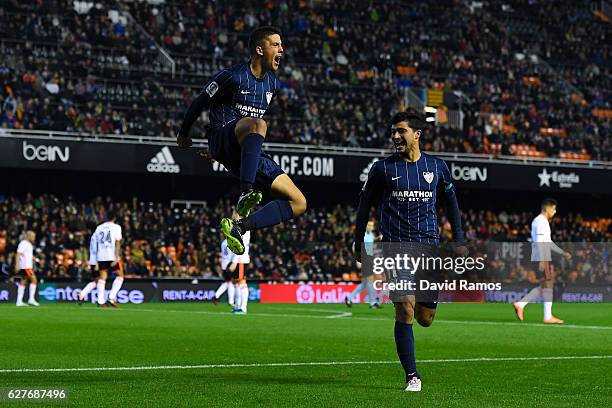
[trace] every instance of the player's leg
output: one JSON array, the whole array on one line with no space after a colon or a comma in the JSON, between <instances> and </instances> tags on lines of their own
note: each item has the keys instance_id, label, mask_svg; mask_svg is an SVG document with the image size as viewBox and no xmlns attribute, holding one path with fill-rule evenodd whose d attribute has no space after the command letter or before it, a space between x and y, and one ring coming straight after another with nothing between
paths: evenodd
<instances>
[{"instance_id":1,"label":"player's leg","mask_svg":"<svg viewBox=\"0 0 612 408\"><path fill-rule=\"evenodd\" d=\"M242 300L242 293L240 289L240 279L236 278L233 282L234 290L234 295L232 300L233 302L233 308L232 313L236 314L241 312L240 307Z\"/></svg>"},{"instance_id":2,"label":"player's leg","mask_svg":"<svg viewBox=\"0 0 612 408\"><path fill-rule=\"evenodd\" d=\"M395 313L395 320L394 335L396 346L397 354L405 372L406 380L406 391L421 391L421 385L420 377L416 368L415 348L414 343L413 324L415 305L415 296L405 296L399 301L394 301Z\"/></svg>"},{"instance_id":3,"label":"player's leg","mask_svg":"<svg viewBox=\"0 0 612 408\"><path fill-rule=\"evenodd\" d=\"M220 297L228 290L228 288L230 281L228 281L224 276L224 281L215 292L215 297L212 302L216 305L218 305ZM226 274L225 270L223 273ZM228 292L228 296L229 298L229 294Z\"/></svg>"},{"instance_id":4,"label":"player's leg","mask_svg":"<svg viewBox=\"0 0 612 408\"><path fill-rule=\"evenodd\" d=\"M20 307L23 306L27 306L27 304L23 302L26 286L26 278L25 271L21 270L19 273L20 280L17 289L17 295L16 306Z\"/></svg>"},{"instance_id":5,"label":"player's leg","mask_svg":"<svg viewBox=\"0 0 612 408\"><path fill-rule=\"evenodd\" d=\"M119 307L117 300L117 295L124 281L124 274L123 267L118 263L118 269L114 272L116 272L116 276L113 281L108 301L114 307Z\"/></svg>"},{"instance_id":6,"label":"player's leg","mask_svg":"<svg viewBox=\"0 0 612 408\"><path fill-rule=\"evenodd\" d=\"M279 199L271 201L264 206L240 221L243 231L254 230L273 226L287 221L304 213L307 205L305 196L303 194L287 174L282 173L276 176L271 184L271 193ZM265 158L261 161L267 161L272 159Z\"/></svg>"},{"instance_id":7,"label":"player's leg","mask_svg":"<svg viewBox=\"0 0 612 408\"><path fill-rule=\"evenodd\" d=\"M246 282L246 280L242 279L244 280L241 280L239 288L240 292L240 305L239 303L238 309L245 313L247 312L247 308L249 293L248 286Z\"/></svg>"},{"instance_id":8,"label":"player's leg","mask_svg":"<svg viewBox=\"0 0 612 408\"><path fill-rule=\"evenodd\" d=\"M248 296L248 287L246 281L246 264L240 262L238 265L239 283L240 281L238 290L240 291L240 301L237 305L238 309L245 313L247 312Z\"/></svg>"},{"instance_id":9,"label":"player's leg","mask_svg":"<svg viewBox=\"0 0 612 408\"><path fill-rule=\"evenodd\" d=\"M106 307L106 301L105 288L108 271L107 271L106 267L101 267L99 264L99 277L96 284L97 290L97 303L99 307Z\"/></svg>"},{"instance_id":10,"label":"player's leg","mask_svg":"<svg viewBox=\"0 0 612 408\"><path fill-rule=\"evenodd\" d=\"M534 288L530 291L517 302L513 303L513 306L518 319L522 322L524 319L524 309L527 304L536 302L540 301L542 296L543 286L539 286ZM546 273L545 270L547 267L547 261L539 261L536 265L537 271L536 276L543 277L544 281Z\"/></svg>"},{"instance_id":11,"label":"player's leg","mask_svg":"<svg viewBox=\"0 0 612 408\"><path fill-rule=\"evenodd\" d=\"M78 297L78 302L80 306L82 303L86 298L93 290L97 288L97 283L99 276L99 265L90 266L91 270L91 280L79 294Z\"/></svg>"},{"instance_id":12,"label":"player's leg","mask_svg":"<svg viewBox=\"0 0 612 408\"><path fill-rule=\"evenodd\" d=\"M534 288L530 291L517 302L513 303L513 306L517 317L520 321L524 321L524 309L527 304L531 303L536 302L540 299L541 291L542 290L540 286Z\"/></svg>"},{"instance_id":13,"label":"player's leg","mask_svg":"<svg viewBox=\"0 0 612 408\"><path fill-rule=\"evenodd\" d=\"M82 289L78 295L78 298L79 304L84 301L89 294L90 293L95 289L97 284L96 280L92 280Z\"/></svg>"},{"instance_id":14,"label":"player's leg","mask_svg":"<svg viewBox=\"0 0 612 408\"><path fill-rule=\"evenodd\" d=\"M240 216L244 217L248 215L251 209L255 207L261 201L262 195L260 191L254 190L254 185L257 173L259 161L263 143L267 132L267 123L262 119L246 117L239 120L236 125L234 130L235 136L240 146L240 183L241 195L236 206L236 210Z\"/></svg>"},{"instance_id":15,"label":"player's leg","mask_svg":"<svg viewBox=\"0 0 612 408\"><path fill-rule=\"evenodd\" d=\"M380 308L376 295L376 292L373 283L374 279L373 275L370 275L363 280L363 283L365 287L367 293L368 299L368 301L370 308Z\"/></svg>"},{"instance_id":16,"label":"player's leg","mask_svg":"<svg viewBox=\"0 0 612 408\"><path fill-rule=\"evenodd\" d=\"M236 222L226 217L221 222L221 228L228 242L228 247L236 254L240 255L244 253L244 245L242 241L242 234L247 231L260 229L273 226L287 221L304 213L306 209L306 198L293 182L271 158L264 154L260 159L258 172L259 184L268 185L271 192L277 199L270 202L247 217Z\"/></svg>"},{"instance_id":17,"label":"player's leg","mask_svg":"<svg viewBox=\"0 0 612 408\"><path fill-rule=\"evenodd\" d=\"M553 292L554 284L554 271L552 265L550 261L546 261L544 269L544 281L542 285L542 296L544 312L544 323L560 324L564 324L564 321L552 315Z\"/></svg>"},{"instance_id":18,"label":"player's leg","mask_svg":"<svg viewBox=\"0 0 612 408\"><path fill-rule=\"evenodd\" d=\"M235 284L233 280L228 281L228 304L233 308L235 307L236 293L236 288Z\"/></svg>"},{"instance_id":19,"label":"player's leg","mask_svg":"<svg viewBox=\"0 0 612 408\"><path fill-rule=\"evenodd\" d=\"M218 299L227 291L228 287L228 282L226 281L224 281L219 287L215 293L215 298Z\"/></svg>"},{"instance_id":20,"label":"player's leg","mask_svg":"<svg viewBox=\"0 0 612 408\"><path fill-rule=\"evenodd\" d=\"M433 322L436 313L437 303L433 302L417 302L415 308L415 317L417 321L421 326L425 327L429 327Z\"/></svg>"},{"instance_id":21,"label":"player's leg","mask_svg":"<svg viewBox=\"0 0 612 408\"><path fill-rule=\"evenodd\" d=\"M30 281L29 288L29 296L28 305L35 306L39 306L39 304L35 299L37 284L38 283L37 278L33 270L25 270L28 275L28 280Z\"/></svg>"},{"instance_id":22,"label":"player's leg","mask_svg":"<svg viewBox=\"0 0 612 408\"><path fill-rule=\"evenodd\" d=\"M349 296L345 298L345 304L349 307L351 307L353 302L354 297L358 295L363 289L365 285L363 278L360 283L353 291Z\"/></svg>"}]
</instances>

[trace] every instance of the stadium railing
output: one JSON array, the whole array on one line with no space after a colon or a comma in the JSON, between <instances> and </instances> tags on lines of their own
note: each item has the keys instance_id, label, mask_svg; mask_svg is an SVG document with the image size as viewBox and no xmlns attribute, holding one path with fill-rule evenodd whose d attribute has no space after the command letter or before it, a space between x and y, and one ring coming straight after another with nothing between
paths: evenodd
<instances>
[{"instance_id":1,"label":"stadium railing","mask_svg":"<svg viewBox=\"0 0 612 408\"><path fill-rule=\"evenodd\" d=\"M40 130L5 129L0 127L0 138L12 138L75 141L105 143L115 143L161 145L176 146L173 138L164 137L122 134L94 134L90 133ZM483 162L492 162L512 164L529 164L552 165L571 167L585 167L612 170L612 161L578 160L551 158L522 157L502 155L444 152L435 152L436 156L445 159L460 159L464 161ZM390 154L392 148L364 148L337 146L324 146L301 144L271 143L265 143L266 147L275 151L291 153L321 153L367 157L384 156ZM208 142L203 139L193 139L193 147L207 148Z\"/></svg>"}]
</instances>

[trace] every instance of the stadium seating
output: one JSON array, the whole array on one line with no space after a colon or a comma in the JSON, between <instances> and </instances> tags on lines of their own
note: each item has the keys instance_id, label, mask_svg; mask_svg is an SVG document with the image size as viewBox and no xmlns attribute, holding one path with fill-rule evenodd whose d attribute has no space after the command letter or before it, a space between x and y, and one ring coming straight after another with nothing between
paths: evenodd
<instances>
[{"instance_id":1,"label":"stadium seating","mask_svg":"<svg viewBox=\"0 0 612 408\"><path fill-rule=\"evenodd\" d=\"M0 202L0 269L6 278L12 266L19 236L26 229L33 229L37 234L36 257L40 259L39 275L46 277L66 277L84 279L88 257L89 237L108 208L114 208L123 227L123 256L128 277L165 277L186 278L197 277L212 278L220 275L218 255L221 233L207 226L227 212L231 205L229 201L220 201L213 207L188 210L171 208L160 203L126 202L115 202L108 198L100 198L87 202L45 195L37 197L29 196L22 200L10 198ZM248 276L255 279L282 280L353 281L359 276L346 244L352 240L354 207L338 205L333 207L315 209L306 213L304 217L273 229L256 231L252 236L251 259ZM471 209L463 212L464 229L467 240L524 241L529 237L529 226L534 213L495 213L488 211ZM612 240L612 219L606 218L587 219L570 213L553 221L553 239L558 242L585 241L599 242ZM442 240L451 241L450 225L444 216L440 215L440 228ZM610 278L602 269L602 277Z\"/></svg>"},{"instance_id":2,"label":"stadium seating","mask_svg":"<svg viewBox=\"0 0 612 408\"><path fill-rule=\"evenodd\" d=\"M428 95L433 105L444 101L443 93L461 92L461 108L465 113L462 131L440 128L425 141L432 150L456 152L531 155L564 158L575 160L612 160L610 117L604 113L610 110L610 25L591 13L588 1L560 1L542 7L520 0L501 3L439 2L304 2L297 0L264 3L231 1L199 7L195 1L118 2L134 16L134 21L117 12L116 3L100 3L88 10L88 3L59 0L45 2L0 0L0 71L2 127L155 135L171 138L196 90L220 67L247 59L246 42L249 30L258 25L272 22L282 28L287 51L280 74L284 87L269 117L269 141L369 147L379 147L388 143L387 120L392 112L405 106L406 85L416 94ZM156 48L153 41L167 49L175 62L175 76ZM399 20L407 22L409 29L398 31ZM503 118L492 126L491 115ZM511 149L511 145L526 145L530 148ZM201 126L195 126L195 136L201 136ZM542 133L540 129L557 129L551 133Z\"/></svg>"}]
</instances>

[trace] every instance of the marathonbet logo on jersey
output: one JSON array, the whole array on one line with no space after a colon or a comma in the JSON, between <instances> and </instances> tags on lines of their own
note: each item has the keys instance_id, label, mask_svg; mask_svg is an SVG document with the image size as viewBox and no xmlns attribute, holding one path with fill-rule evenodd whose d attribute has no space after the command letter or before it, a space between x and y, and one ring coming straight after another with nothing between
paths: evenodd
<instances>
[{"instance_id":1,"label":"marathonbet logo on jersey","mask_svg":"<svg viewBox=\"0 0 612 408\"><path fill-rule=\"evenodd\" d=\"M166 146L161 149L161 151L154 157L153 157L147 165L147 172L166 173L180 173L180 165L177 164L174 159L169 148Z\"/></svg>"},{"instance_id":2,"label":"marathonbet logo on jersey","mask_svg":"<svg viewBox=\"0 0 612 408\"><path fill-rule=\"evenodd\" d=\"M391 192L391 196L400 202L429 202L433 197L433 191L421 190L394 190Z\"/></svg>"}]
</instances>

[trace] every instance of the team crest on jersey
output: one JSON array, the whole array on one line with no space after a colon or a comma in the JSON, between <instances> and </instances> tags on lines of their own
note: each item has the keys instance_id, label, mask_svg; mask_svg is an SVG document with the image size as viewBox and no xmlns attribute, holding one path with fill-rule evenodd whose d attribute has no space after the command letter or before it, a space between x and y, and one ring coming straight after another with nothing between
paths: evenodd
<instances>
[{"instance_id":1,"label":"team crest on jersey","mask_svg":"<svg viewBox=\"0 0 612 408\"><path fill-rule=\"evenodd\" d=\"M266 91L266 97L268 105L271 101L273 94L273 93L268 91L267 93Z\"/></svg>"},{"instance_id":2,"label":"team crest on jersey","mask_svg":"<svg viewBox=\"0 0 612 408\"><path fill-rule=\"evenodd\" d=\"M214 81L207 86L206 91L206 93L210 96L208 97L213 97L216 92L217 92L219 88L218 84Z\"/></svg>"},{"instance_id":3,"label":"team crest on jersey","mask_svg":"<svg viewBox=\"0 0 612 408\"><path fill-rule=\"evenodd\" d=\"M430 185L433 180L434 176L433 172L423 172L423 176L426 182Z\"/></svg>"}]
</instances>

